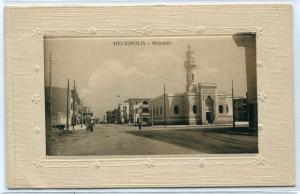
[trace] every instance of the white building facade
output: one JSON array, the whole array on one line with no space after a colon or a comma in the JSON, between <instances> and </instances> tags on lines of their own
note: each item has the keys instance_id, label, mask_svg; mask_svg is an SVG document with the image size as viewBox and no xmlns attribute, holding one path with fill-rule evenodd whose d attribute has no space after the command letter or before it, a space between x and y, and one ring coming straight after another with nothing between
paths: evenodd
<instances>
[{"instance_id":1,"label":"white building facade","mask_svg":"<svg viewBox=\"0 0 300 194\"><path fill-rule=\"evenodd\" d=\"M136 125L140 123L144 125L150 124L149 123L150 118L149 107L149 98L131 98L124 102L128 104L129 122L127 123Z\"/></svg>"},{"instance_id":2,"label":"white building facade","mask_svg":"<svg viewBox=\"0 0 300 194\"><path fill-rule=\"evenodd\" d=\"M129 123L129 103L127 102L122 102L124 103L120 103L118 106L117 111L118 109L117 122L121 124L125 124Z\"/></svg>"},{"instance_id":3,"label":"white building facade","mask_svg":"<svg viewBox=\"0 0 300 194\"><path fill-rule=\"evenodd\" d=\"M184 63L184 66L186 70L186 90L184 93L168 94L164 94L150 100L150 122L153 124L173 124L196 125L200 125L216 123L222 124L223 123L232 123L232 95L217 92L217 85L214 83L195 83L195 68L197 67L193 58L193 52L189 45L186 54L186 59Z\"/></svg>"}]
</instances>

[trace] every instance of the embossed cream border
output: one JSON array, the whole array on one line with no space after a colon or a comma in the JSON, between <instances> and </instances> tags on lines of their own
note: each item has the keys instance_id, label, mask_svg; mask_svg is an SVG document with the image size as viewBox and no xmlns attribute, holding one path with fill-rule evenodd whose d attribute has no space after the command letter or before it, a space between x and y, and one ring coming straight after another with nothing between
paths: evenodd
<instances>
[{"instance_id":1,"label":"embossed cream border","mask_svg":"<svg viewBox=\"0 0 300 194\"><path fill-rule=\"evenodd\" d=\"M88 188L111 187L142 187L235 186L289 186L295 183L294 160L294 132L293 89L292 44L292 10L290 5L269 5L189 5L102 7L6 7L5 13L6 49L6 93L8 160L8 187L13 188ZM240 32L249 32L256 33L257 41L257 79L259 122L259 154L217 155L195 155L95 157L46 157L45 152L44 89L44 76L43 37L48 36L120 37L177 36L195 36L230 35Z\"/></svg>"}]
</instances>

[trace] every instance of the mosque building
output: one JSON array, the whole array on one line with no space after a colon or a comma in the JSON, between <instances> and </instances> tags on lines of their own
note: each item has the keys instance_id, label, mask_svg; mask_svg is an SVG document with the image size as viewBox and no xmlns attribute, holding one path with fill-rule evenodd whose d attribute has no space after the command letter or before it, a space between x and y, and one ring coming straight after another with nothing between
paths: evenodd
<instances>
[{"instance_id":1,"label":"mosque building","mask_svg":"<svg viewBox=\"0 0 300 194\"><path fill-rule=\"evenodd\" d=\"M232 105L232 95L218 92L216 83L195 83L195 70L197 67L193 57L193 51L189 45L186 52L186 59L184 63L184 66L186 70L186 91L182 93L170 94L165 93L160 96L150 99L149 103L150 111L150 122L153 124L163 124L174 125L178 124L189 125L201 125L217 123L219 124L232 123L233 116Z\"/></svg>"}]
</instances>

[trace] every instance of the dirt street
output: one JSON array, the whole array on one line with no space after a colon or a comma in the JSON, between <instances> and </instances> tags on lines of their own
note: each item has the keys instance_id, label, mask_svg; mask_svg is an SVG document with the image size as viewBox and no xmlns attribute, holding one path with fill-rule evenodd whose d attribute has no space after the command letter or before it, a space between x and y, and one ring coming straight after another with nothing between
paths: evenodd
<instances>
[{"instance_id":1,"label":"dirt street","mask_svg":"<svg viewBox=\"0 0 300 194\"><path fill-rule=\"evenodd\" d=\"M134 126L101 124L96 126L93 133L88 133L84 130L79 130L67 135L60 136L55 132L52 133L47 146L47 154L50 155L62 156L105 155L131 155L176 154L191 154L214 153L257 153L257 136L248 133L247 129L237 129L234 132L230 129L222 127L205 129L189 128L182 127L176 128L152 127L145 127L141 130Z\"/></svg>"}]
</instances>

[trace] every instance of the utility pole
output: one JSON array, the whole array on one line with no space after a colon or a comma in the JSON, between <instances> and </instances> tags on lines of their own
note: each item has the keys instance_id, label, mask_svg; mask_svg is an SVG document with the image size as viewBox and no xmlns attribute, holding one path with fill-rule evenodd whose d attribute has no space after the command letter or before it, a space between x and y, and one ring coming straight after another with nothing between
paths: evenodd
<instances>
[{"instance_id":1,"label":"utility pole","mask_svg":"<svg viewBox=\"0 0 300 194\"><path fill-rule=\"evenodd\" d=\"M70 81L68 78L67 87L67 121L66 126L68 127L66 127L68 131L69 129L69 81Z\"/></svg>"},{"instance_id":2,"label":"utility pole","mask_svg":"<svg viewBox=\"0 0 300 194\"><path fill-rule=\"evenodd\" d=\"M136 108L134 104L133 106L134 110L133 111L134 115L133 113L134 119L134 125L136 125L136 118L137 120L136 115L136 109L135 111Z\"/></svg>"},{"instance_id":3,"label":"utility pole","mask_svg":"<svg viewBox=\"0 0 300 194\"><path fill-rule=\"evenodd\" d=\"M51 109L52 103L52 90L51 92L52 88L52 52L50 52L50 56L49 71L49 94L48 98L49 112L49 130L51 130L52 124L52 107Z\"/></svg>"},{"instance_id":4,"label":"utility pole","mask_svg":"<svg viewBox=\"0 0 300 194\"><path fill-rule=\"evenodd\" d=\"M86 120L87 112L87 108L83 109L85 110L84 115L84 120L86 127L87 125Z\"/></svg>"},{"instance_id":5,"label":"utility pole","mask_svg":"<svg viewBox=\"0 0 300 194\"><path fill-rule=\"evenodd\" d=\"M232 120L233 124L233 128L237 127L235 125L235 117L234 104L234 93L233 84L233 80L232 82L232 107L233 121Z\"/></svg>"},{"instance_id":6,"label":"utility pole","mask_svg":"<svg viewBox=\"0 0 300 194\"><path fill-rule=\"evenodd\" d=\"M151 107L151 123L153 127L153 107Z\"/></svg>"},{"instance_id":7,"label":"utility pole","mask_svg":"<svg viewBox=\"0 0 300 194\"><path fill-rule=\"evenodd\" d=\"M82 96L81 107L81 129L83 126L83 98Z\"/></svg>"},{"instance_id":8,"label":"utility pole","mask_svg":"<svg viewBox=\"0 0 300 194\"><path fill-rule=\"evenodd\" d=\"M75 89L76 91L75 86L75 81L74 79L73 90L73 97L72 95L73 99L73 104L72 108L73 112L72 119L72 124L73 130L74 130L76 122L75 107L76 109L75 104L75 95L76 93Z\"/></svg>"},{"instance_id":9,"label":"utility pole","mask_svg":"<svg viewBox=\"0 0 300 194\"><path fill-rule=\"evenodd\" d=\"M165 87L165 83L164 85L164 126L166 126L166 98Z\"/></svg>"}]
</instances>

